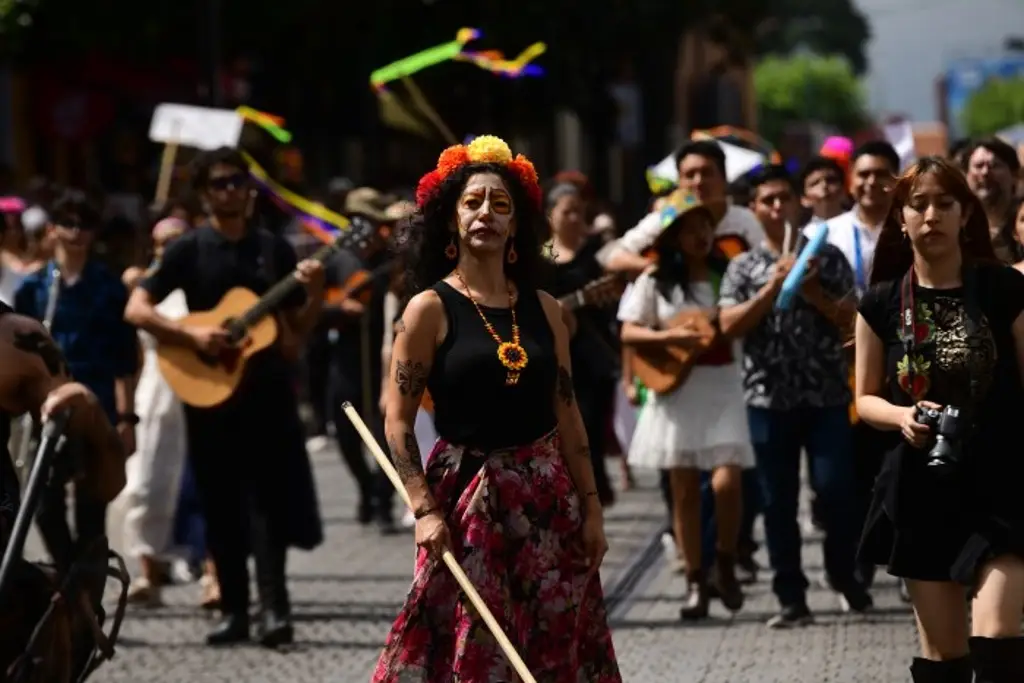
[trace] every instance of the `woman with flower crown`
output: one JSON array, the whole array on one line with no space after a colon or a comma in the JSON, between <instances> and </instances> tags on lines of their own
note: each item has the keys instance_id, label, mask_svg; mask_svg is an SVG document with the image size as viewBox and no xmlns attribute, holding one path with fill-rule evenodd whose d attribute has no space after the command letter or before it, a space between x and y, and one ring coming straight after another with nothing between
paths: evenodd
<instances>
[{"instance_id":1,"label":"woman with flower crown","mask_svg":"<svg viewBox=\"0 0 1024 683\"><path fill-rule=\"evenodd\" d=\"M418 208L404 239L411 297L396 328L387 398L386 431L391 454L413 504L419 550L412 587L373 675L373 682L495 683L519 680L477 612L461 598L458 586L439 558L450 548L538 681L621 682L608 627L598 570L607 546L587 441L573 391L568 335L558 303L536 287L545 264L540 248L547 235L541 192L533 165L496 137L484 136L442 152L436 168L421 179L417 191ZM433 398L438 441L422 467L414 431L415 414L426 388Z\"/></svg>"}]
</instances>

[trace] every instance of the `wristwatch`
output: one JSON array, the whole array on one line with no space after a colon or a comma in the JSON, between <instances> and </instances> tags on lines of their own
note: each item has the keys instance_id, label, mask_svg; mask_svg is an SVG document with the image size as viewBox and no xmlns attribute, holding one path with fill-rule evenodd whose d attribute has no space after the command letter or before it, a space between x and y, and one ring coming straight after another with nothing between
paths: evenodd
<instances>
[{"instance_id":1,"label":"wristwatch","mask_svg":"<svg viewBox=\"0 0 1024 683\"><path fill-rule=\"evenodd\" d=\"M126 424L131 426L135 426L140 423L140 419L138 415L134 413L123 413L118 415L117 424Z\"/></svg>"}]
</instances>

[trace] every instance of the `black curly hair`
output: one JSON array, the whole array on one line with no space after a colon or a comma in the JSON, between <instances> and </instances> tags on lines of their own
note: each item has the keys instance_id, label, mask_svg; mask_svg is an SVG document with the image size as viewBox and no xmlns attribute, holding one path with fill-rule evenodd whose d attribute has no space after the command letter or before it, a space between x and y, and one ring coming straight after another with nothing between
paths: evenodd
<instances>
[{"instance_id":1,"label":"black curly hair","mask_svg":"<svg viewBox=\"0 0 1024 683\"><path fill-rule=\"evenodd\" d=\"M519 258L513 263L504 262L504 273L521 292L542 288L549 282L550 262L542 255L542 246L551 235L546 216L529 198L517 177L500 164L488 163L470 163L453 172L440 184L432 198L413 215L405 229L396 238L394 247L405 266L403 285L404 301L429 288L449 274L457 264L457 259L451 260L444 254L453 234L450 227L455 215L457 202L469 178L475 174L490 173L501 177L509 191L515 208L516 232L511 241Z\"/></svg>"}]
</instances>

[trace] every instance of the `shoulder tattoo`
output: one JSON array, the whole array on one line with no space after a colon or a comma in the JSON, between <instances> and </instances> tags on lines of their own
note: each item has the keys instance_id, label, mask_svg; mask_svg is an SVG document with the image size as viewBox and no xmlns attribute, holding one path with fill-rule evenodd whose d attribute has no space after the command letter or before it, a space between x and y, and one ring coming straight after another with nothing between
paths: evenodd
<instances>
[{"instance_id":1,"label":"shoulder tattoo","mask_svg":"<svg viewBox=\"0 0 1024 683\"><path fill-rule=\"evenodd\" d=\"M572 405L575 396L573 382L570 372L565 366L559 366L556 390L558 396L566 406Z\"/></svg>"},{"instance_id":2,"label":"shoulder tattoo","mask_svg":"<svg viewBox=\"0 0 1024 683\"><path fill-rule=\"evenodd\" d=\"M35 330L28 332L14 332L13 339L14 347L27 353L37 354L43 361L51 376L65 375L69 374L66 361L60 349L50 336L40 331Z\"/></svg>"},{"instance_id":3,"label":"shoulder tattoo","mask_svg":"<svg viewBox=\"0 0 1024 683\"><path fill-rule=\"evenodd\" d=\"M400 334L406 332L407 328L404 320L400 318L394 325L394 336L396 337Z\"/></svg>"},{"instance_id":4,"label":"shoulder tattoo","mask_svg":"<svg viewBox=\"0 0 1024 683\"><path fill-rule=\"evenodd\" d=\"M426 387L428 374L427 368L422 362L418 362L397 360L395 366L395 374L394 379L402 395L416 398L423 394Z\"/></svg>"}]
</instances>

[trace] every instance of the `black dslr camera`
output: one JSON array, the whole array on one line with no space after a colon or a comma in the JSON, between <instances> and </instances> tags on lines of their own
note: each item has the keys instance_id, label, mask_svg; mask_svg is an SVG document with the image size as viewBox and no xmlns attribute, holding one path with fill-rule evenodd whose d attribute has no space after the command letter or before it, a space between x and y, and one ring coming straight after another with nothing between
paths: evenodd
<instances>
[{"instance_id":1,"label":"black dslr camera","mask_svg":"<svg viewBox=\"0 0 1024 683\"><path fill-rule=\"evenodd\" d=\"M959 408L947 405L941 410L932 409L918 406L915 415L915 421L929 427L935 438L935 443L929 451L927 465L941 472L950 471L963 460L962 439L965 429L964 422Z\"/></svg>"}]
</instances>

